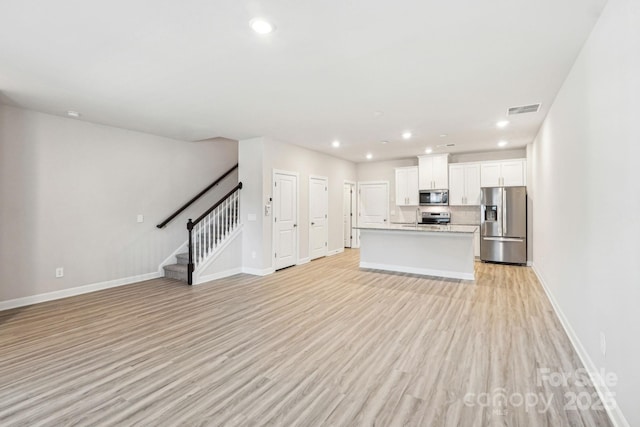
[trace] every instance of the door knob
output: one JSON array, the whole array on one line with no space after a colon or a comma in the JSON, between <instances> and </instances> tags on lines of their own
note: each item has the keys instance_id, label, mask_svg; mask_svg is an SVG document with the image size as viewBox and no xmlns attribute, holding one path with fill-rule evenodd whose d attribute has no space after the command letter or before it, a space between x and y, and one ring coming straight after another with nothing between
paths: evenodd
<instances>
[{"instance_id":1,"label":"door knob","mask_svg":"<svg viewBox=\"0 0 640 427\"><path fill-rule=\"evenodd\" d=\"M293 227L297 227L297 224L293 224Z\"/></svg>"},{"instance_id":2,"label":"door knob","mask_svg":"<svg viewBox=\"0 0 640 427\"><path fill-rule=\"evenodd\" d=\"M311 222L312 227L314 225L316 224L313 222Z\"/></svg>"}]
</instances>

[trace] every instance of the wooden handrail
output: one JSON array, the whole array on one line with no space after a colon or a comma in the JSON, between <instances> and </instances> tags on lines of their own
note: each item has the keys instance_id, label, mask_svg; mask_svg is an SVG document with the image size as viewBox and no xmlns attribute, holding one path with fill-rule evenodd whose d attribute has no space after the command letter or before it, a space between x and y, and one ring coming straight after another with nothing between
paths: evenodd
<instances>
[{"instance_id":1,"label":"wooden handrail","mask_svg":"<svg viewBox=\"0 0 640 427\"><path fill-rule=\"evenodd\" d=\"M225 178L238 168L238 164L235 165L203 190L186 203L173 213L156 227L160 229L164 227L172 220L186 209L211 189L217 185Z\"/></svg>"}]
</instances>

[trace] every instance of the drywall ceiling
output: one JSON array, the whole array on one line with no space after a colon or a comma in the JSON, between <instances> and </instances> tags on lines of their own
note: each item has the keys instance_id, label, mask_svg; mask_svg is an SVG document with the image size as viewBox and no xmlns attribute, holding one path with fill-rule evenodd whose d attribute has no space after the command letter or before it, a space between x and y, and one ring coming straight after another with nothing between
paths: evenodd
<instances>
[{"instance_id":1,"label":"drywall ceiling","mask_svg":"<svg viewBox=\"0 0 640 427\"><path fill-rule=\"evenodd\" d=\"M530 142L607 0L572 0L346 1L299 1L187 0L179 1L135 0L86 1L76 0L1 0L0 5L0 89L2 102L54 114L65 115L67 110L78 110L84 120L191 141L217 137L238 139L267 136L361 162L368 151L378 160L411 156L422 153L429 145L438 151L461 152L495 149L498 139L508 139L510 149ZM505 118L507 107L542 102L540 113L511 117L511 124L504 130L497 129L494 122ZM266 37L253 33L248 22L257 16L268 18L278 29ZM414 134L407 142L400 137L406 129ZM330 147L334 139L341 140L341 148ZM457 144L452 148L436 148L447 143Z\"/></svg>"}]
</instances>

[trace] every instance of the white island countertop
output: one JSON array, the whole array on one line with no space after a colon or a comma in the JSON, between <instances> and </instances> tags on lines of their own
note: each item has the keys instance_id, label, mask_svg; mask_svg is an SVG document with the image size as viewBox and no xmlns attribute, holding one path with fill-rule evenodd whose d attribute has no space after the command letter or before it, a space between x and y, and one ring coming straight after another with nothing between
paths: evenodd
<instances>
[{"instance_id":1,"label":"white island countertop","mask_svg":"<svg viewBox=\"0 0 640 427\"><path fill-rule=\"evenodd\" d=\"M478 226L470 225L441 225L419 224L417 226L414 224L404 224L390 223L392 224L359 226L353 228L364 230L376 230L399 231L437 232L452 233L467 233L474 234L479 228Z\"/></svg>"},{"instance_id":2,"label":"white island countertop","mask_svg":"<svg viewBox=\"0 0 640 427\"><path fill-rule=\"evenodd\" d=\"M392 224L369 224L356 227L360 233L360 267L364 268L467 280L474 280L474 234L480 227L473 225L452 225Z\"/></svg>"}]
</instances>

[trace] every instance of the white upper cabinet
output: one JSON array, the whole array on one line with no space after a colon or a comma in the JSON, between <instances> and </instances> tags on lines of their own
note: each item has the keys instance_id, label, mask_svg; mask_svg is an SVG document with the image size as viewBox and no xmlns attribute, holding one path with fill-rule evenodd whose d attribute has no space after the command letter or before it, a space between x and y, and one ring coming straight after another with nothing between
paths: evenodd
<instances>
[{"instance_id":1,"label":"white upper cabinet","mask_svg":"<svg viewBox=\"0 0 640 427\"><path fill-rule=\"evenodd\" d=\"M395 194L396 206L417 206L419 202L418 175L418 167L416 166L411 167L395 168L395 186L396 190Z\"/></svg>"},{"instance_id":2,"label":"white upper cabinet","mask_svg":"<svg viewBox=\"0 0 640 427\"><path fill-rule=\"evenodd\" d=\"M501 163L502 167L502 180L503 178L502 186L522 186L526 185L526 160L516 160L514 161L506 161Z\"/></svg>"},{"instance_id":3,"label":"white upper cabinet","mask_svg":"<svg viewBox=\"0 0 640 427\"><path fill-rule=\"evenodd\" d=\"M417 166L413 167L407 168L407 180L408 178L407 187L407 196L409 200L409 205L414 206L419 206L419 171Z\"/></svg>"},{"instance_id":4,"label":"white upper cabinet","mask_svg":"<svg viewBox=\"0 0 640 427\"><path fill-rule=\"evenodd\" d=\"M481 163L481 187L497 187L501 186L501 163Z\"/></svg>"},{"instance_id":5,"label":"white upper cabinet","mask_svg":"<svg viewBox=\"0 0 640 427\"><path fill-rule=\"evenodd\" d=\"M483 162L481 165L481 187L497 187L522 186L526 185L526 159L516 159L514 160L509 160L493 162Z\"/></svg>"},{"instance_id":6,"label":"white upper cabinet","mask_svg":"<svg viewBox=\"0 0 640 427\"><path fill-rule=\"evenodd\" d=\"M448 174L448 154L441 154L443 155L419 156L419 190L445 189L449 189Z\"/></svg>"},{"instance_id":7,"label":"white upper cabinet","mask_svg":"<svg viewBox=\"0 0 640 427\"><path fill-rule=\"evenodd\" d=\"M453 164L449 166L449 205L480 205L481 194L480 187L480 164L476 163L470 163L468 164L463 163L459 164Z\"/></svg>"}]
</instances>

